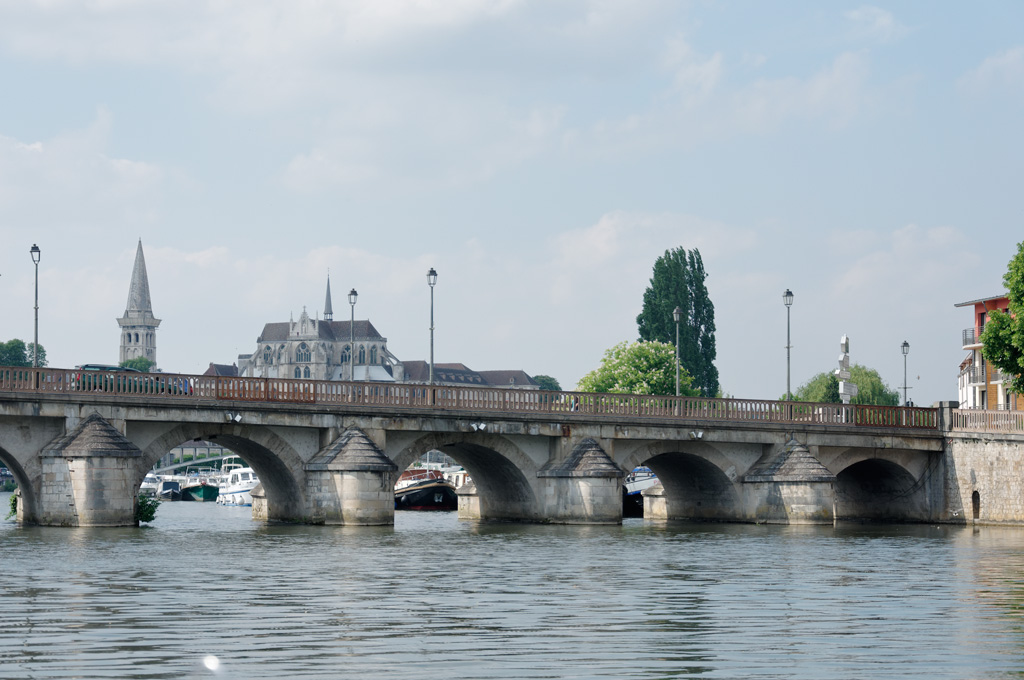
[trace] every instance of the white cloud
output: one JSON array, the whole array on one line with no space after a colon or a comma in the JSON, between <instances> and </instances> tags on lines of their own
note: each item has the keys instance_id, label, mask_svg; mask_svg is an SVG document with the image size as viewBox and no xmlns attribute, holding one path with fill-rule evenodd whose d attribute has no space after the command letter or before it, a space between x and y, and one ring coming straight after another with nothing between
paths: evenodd
<instances>
[{"instance_id":1,"label":"white cloud","mask_svg":"<svg viewBox=\"0 0 1024 680\"><path fill-rule=\"evenodd\" d=\"M101 215L119 214L125 220L148 221L152 219L152 206L166 179L166 173L157 165L139 160L111 157L107 151L113 117L101 108L92 124L86 129L69 131L46 140L29 142L0 136L0 206L9 216L30 217L33 223L68 220L82 222Z\"/></svg>"},{"instance_id":2,"label":"white cloud","mask_svg":"<svg viewBox=\"0 0 1024 680\"><path fill-rule=\"evenodd\" d=\"M1017 46L987 58L976 68L963 75L958 82L962 90L974 94L995 90L1024 92L1024 46Z\"/></svg>"},{"instance_id":3,"label":"white cloud","mask_svg":"<svg viewBox=\"0 0 1024 680\"><path fill-rule=\"evenodd\" d=\"M886 42L893 41L903 37L909 30L897 21L891 12L874 6L865 5L845 13L846 18L853 22L855 27L855 34L860 37Z\"/></svg>"}]
</instances>

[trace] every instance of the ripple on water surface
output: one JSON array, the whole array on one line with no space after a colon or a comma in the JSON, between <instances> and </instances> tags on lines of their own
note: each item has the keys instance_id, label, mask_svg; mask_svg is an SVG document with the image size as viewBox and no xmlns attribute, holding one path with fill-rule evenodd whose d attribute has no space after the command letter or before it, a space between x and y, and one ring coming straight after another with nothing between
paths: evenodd
<instances>
[{"instance_id":1,"label":"ripple on water surface","mask_svg":"<svg viewBox=\"0 0 1024 680\"><path fill-rule=\"evenodd\" d=\"M756 678L997 678L1024 673L1024 634L1021 619L1024 531L1002 528L969 529L904 526L809 528L732 525L667 525L628 519L621 527L486 525L459 521L453 513L398 512L394 528L267 526L251 521L249 509L190 503L163 504L152 526L135 529L59 529L0 524L4 584L0 626L0 677L23 678L665 678L669 677Z\"/></svg>"}]
</instances>

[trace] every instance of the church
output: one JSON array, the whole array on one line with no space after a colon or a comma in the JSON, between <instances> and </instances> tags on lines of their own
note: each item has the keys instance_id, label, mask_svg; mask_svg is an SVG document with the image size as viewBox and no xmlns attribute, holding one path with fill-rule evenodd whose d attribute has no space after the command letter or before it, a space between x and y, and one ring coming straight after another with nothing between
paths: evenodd
<instances>
[{"instance_id":1,"label":"church","mask_svg":"<svg viewBox=\"0 0 1024 680\"><path fill-rule=\"evenodd\" d=\"M320 380L348 380L386 382L405 381L404 367L387 348L387 341L368 320L334 321L329 276L328 278L323 320L311 318L304 308L297 320L266 323L258 338L256 352L238 356L238 375L252 377L294 378ZM357 295L354 289L349 296Z\"/></svg>"}]
</instances>

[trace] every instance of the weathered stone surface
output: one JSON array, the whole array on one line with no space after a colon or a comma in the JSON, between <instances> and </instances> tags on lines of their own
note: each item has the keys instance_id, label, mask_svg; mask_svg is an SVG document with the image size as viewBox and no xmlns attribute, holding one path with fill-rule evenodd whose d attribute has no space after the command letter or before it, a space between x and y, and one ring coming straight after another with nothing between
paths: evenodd
<instances>
[{"instance_id":1,"label":"weathered stone surface","mask_svg":"<svg viewBox=\"0 0 1024 680\"><path fill-rule=\"evenodd\" d=\"M834 482L836 477L810 453L809 449L792 438L777 455L764 461L760 461L752 467L744 477L744 482L749 483L782 482Z\"/></svg>"},{"instance_id":2,"label":"weathered stone surface","mask_svg":"<svg viewBox=\"0 0 1024 680\"><path fill-rule=\"evenodd\" d=\"M397 471L397 467L360 429L350 428L328 446L321 450L306 466L307 471L333 470L338 471Z\"/></svg>"},{"instance_id":3,"label":"weathered stone surface","mask_svg":"<svg viewBox=\"0 0 1024 680\"><path fill-rule=\"evenodd\" d=\"M550 463L537 472L538 477L610 477L621 478L625 476L625 472L609 457L593 438L585 438L576 445L571 454L565 461L558 463Z\"/></svg>"}]
</instances>

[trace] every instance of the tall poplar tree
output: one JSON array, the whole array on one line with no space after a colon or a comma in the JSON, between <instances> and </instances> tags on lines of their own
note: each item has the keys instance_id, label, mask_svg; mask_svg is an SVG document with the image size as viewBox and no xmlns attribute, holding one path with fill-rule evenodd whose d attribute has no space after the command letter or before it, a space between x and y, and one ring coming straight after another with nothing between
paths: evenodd
<instances>
[{"instance_id":1,"label":"tall poplar tree","mask_svg":"<svg viewBox=\"0 0 1024 680\"><path fill-rule=\"evenodd\" d=\"M718 371L714 364L716 356L714 308L704 284L707 277L698 248L689 251L680 247L666 252L655 261L649 287L644 292L642 312L637 317L640 339L646 341L658 341L676 345L676 328L673 312L677 306L681 309L679 328L679 343L680 363L692 377L692 387L699 389L702 396L715 397L719 392Z\"/></svg>"}]
</instances>

